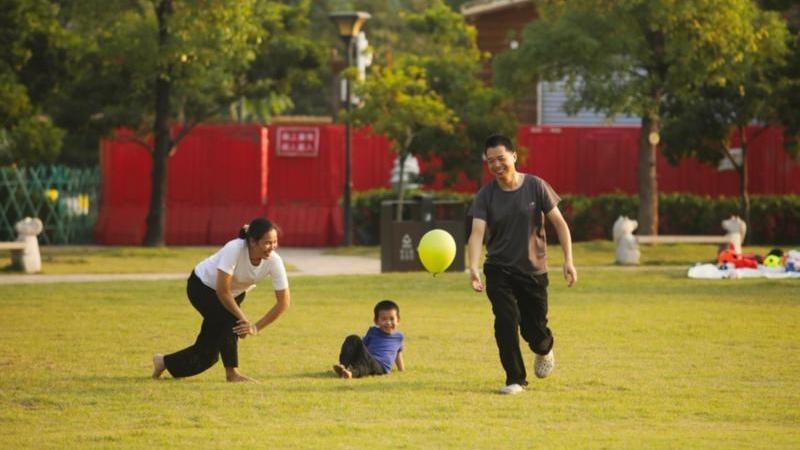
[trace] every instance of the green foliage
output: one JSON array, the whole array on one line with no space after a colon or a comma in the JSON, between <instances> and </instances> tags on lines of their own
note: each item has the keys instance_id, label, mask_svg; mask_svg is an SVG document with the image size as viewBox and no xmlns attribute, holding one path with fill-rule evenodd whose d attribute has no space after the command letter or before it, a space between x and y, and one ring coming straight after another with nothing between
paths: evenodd
<instances>
[{"instance_id":1,"label":"green foliage","mask_svg":"<svg viewBox=\"0 0 800 450\"><path fill-rule=\"evenodd\" d=\"M411 64L398 64L391 67L378 68L372 72L365 82L359 86L358 93L365 100L362 106L352 111L353 122L358 125L370 125L375 133L385 135L391 142L392 150L401 155L411 153L413 140L424 130L433 129L448 132L452 130L454 118L452 112L443 102L440 96L429 85L424 68Z\"/></svg>"},{"instance_id":2,"label":"green foliage","mask_svg":"<svg viewBox=\"0 0 800 450\"><path fill-rule=\"evenodd\" d=\"M151 353L176 351L194 341L201 319L185 298L185 281L80 283L49 285L0 285L0 344L3 348L0 406L0 445L4 448L201 448L342 449L375 447L378 438L397 448L442 449L560 448L795 448L798 440L797 325L800 321L796 280L689 280L681 268L580 268L581 279L569 290L555 272L550 277L550 325L556 338L556 371L545 381L531 377L529 391L511 398L495 394L504 381L492 332L492 315L485 295L472 293L463 274L447 273L434 278L423 273L291 278L294 303L288 312L259 335L239 342L241 371L260 380L260 384L226 385L220 362L200 376L181 380L150 380ZM372 306L383 297L395 300L401 306L406 372L348 381L336 378L331 370L345 335L364 332L372 323ZM242 305L248 317L262 315L275 301L268 289L257 288ZM525 362L530 371L532 354L525 348ZM531 411L545 411L531 424ZM31 332L31 317L37 328L50 332Z\"/></svg>"},{"instance_id":3,"label":"green foliage","mask_svg":"<svg viewBox=\"0 0 800 450\"><path fill-rule=\"evenodd\" d=\"M659 196L659 234L694 235L711 235L724 234L720 221L739 214L739 206L737 197L712 197L678 193L666 193ZM580 195L563 195L559 207L569 225L573 241L585 241L599 239L611 239L613 222L621 215L636 218L638 210L638 198L634 195L614 193L591 197ZM766 245L789 244L800 244L800 196L792 195L771 196L767 195L754 195L752 199L752 223L748 224L747 234L752 237L751 243ZM383 200L394 200L392 191L385 189L376 189L354 193L353 198L353 218L357 233L357 243L364 245L376 245L380 220L380 205ZM468 211L474 194L443 191L425 192L437 200L455 201L461 204L459 211ZM557 235L548 223L548 241L557 242ZM407 196L412 197L423 192L411 191ZM410 212L406 210L405 219L410 218ZM458 217L446 217L451 221Z\"/></svg>"},{"instance_id":4,"label":"green foliage","mask_svg":"<svg viewBox=\"0 0 800 450\"><path fill-rule=\"evenodd\" d=\"M190 126L201 121L233 118L266 123L272 115L292 109L291 92L299 86L313 89L319 86L317 72L324 59L323 43L309 37L308 0L288 3L271 0L226 1L187 0L150 2L106 1L93 0L72 4L66 13L73 25L85 35L86 52L81 61L81 75L59 108L59 119L71 129L71 145L80 146L95 141L120 126L135 130L140 137L151 135L155 111L155 79L170 81L169 102L174 121ZM169 36L159 45L157 7L169 3L173 5L174 12L168 16Z\"/></svg>"},{"instance_id":5,"label":"green foliage","mask_svg":"<svg viewBox=\"0 0 800 450\"><path fill-rule=\"evenodd\" d=\"M564 109L572 114L583 108L603 113L609 117L624 113L642 118L643 132L660 134L660 125L669 118L666 102L694 102L705 87L738 93L743 84L758 99L759 91L754 85L767 89L770 82L744 82L760 70L769 71L761 64L780 55L785 44L785 28L774 13L764 13L752 0L635 0L610 2L603 0L543 0L537 3L541 18L526 26L521 47L499 54L494 62L497 84L518 93L528 90L539 80L556 81L565 79L567 98ZM655 172L648 169L654 162L654 150L645 138L640 143L637 171L641 209L639 216L640 225L646 233L655 232L657 225ZM714 141L714 133L693 140L689 146ZM697 131L698 123L689 123L684 131ZM684 136L678 131L670 136ZM729 113L713 111L723 116Z\"/></svg>"},{"instance_id":6,"label":"green foliage","mask_svg":"<svg viewBox=\"0 0 800 450\"><path fill-rule=\"evenodd\" d=\"M781 110L787 106L783 105L786 99L784 86L791 81L785 77L789 37L786 24L776 13L750 10L751 16L748 21L752 23L757 38L753 45L741 49L737 64L738 71L725 83L703 83L693 88L689 95L671 97L666 102L662 134L663 152L670 161L676 162L685 157L691 157L705 163L716 164L728 154L730 146L730 135L735 128L744 129L751 123L774 124L781 122L793 129L800 125L787 122L792 116L781 117ZM737 168L741 170L738 163L732 161ZM741 146L746 150L746 141Z\"/></svg>"},{"instance_id":7,"label":"green foliage","mask_svg":"<svg viewBox=\"0 0 800 450\"><path fill-rule=\"evenodd\" d=\"M61 148L65 131L55 126L47 116L34 116L19 119L15 125L8 130L0 130L0 164L18 164L27 165L41 163L49 163L54 161L58 155Z\"/></svg>"},{"instance_id":8,"label":"green foliage","mask_svg":"<svg viewBox=\"0 0 800 450\"><path fill-rule=\"evenodd\" d=\"M381 201L396 200L397 192L388 189L378 188L354 193L352 197L352 212L356 238L356 244L365 245L375 245L379 243L380 227ZM407 198L413 198L420 194L429 195L436 201L444 201L453 202L457 204L446 207L441 207L436 213L436 219L441 220L458 220L465 219L463 213L471 203L474 194L445 191L429 191L411 190L406 193ZM410 220L412 209L406 208L404 212L404 220ZM460 216L454 217L454 211L462 212Z\"/></svg>"},{"instance_id":9,"label":"green foliage","mask_svg":"<svg viewBox=\"0 0 800 450\"><path fill-rule=\"evenodd\" d=\"M441 171L452 181L462 172L475 181L480 178L482 167L482 144L488 135L499 132L515 137L516 123L509 97L495 89L485 86L478 76L483 60L487 57L477 48L475 28L466 24L464 17L438 0L429 2L428 7L417 11L410 9L399 13L404 31L401 39L394 43L390 50L378 46L377 53L379 61L367 77L366 84L386 85L385 70L420 77L416 80L437 98L439 105L430 114L446 119L452 125L435 124L419 128L408 141L407 152L424 157L441 159ZM402 117L393 117L395 108L389 105L380 114L388 113L390 122L402 122ZM365 94L367 87L361 87L368 108L371 97L385 103L385 98ZM397 132L401 139L406 137Z\"/></svg>"},{"instance_id":10,"label":"green foliage","mask_svg":"<svg viewBox=\"0 0 800 450\"><path fill-rule=\"evenodd\" d=\"M53 161L59 153L64 133L49 116L50 108L72 76L73 56L78 50L76 34L59 23L59 4L44 0L19 1L15 0L4 0L0 5L0 165L15 163L27 164Z\"/></svg>"},{"instance_id":11,"label":"green foliage","mask_svg":"<svg viewBox=\"0 0 800 450\"><path fill-rule=\"evenodd\" d=\"M265 33L256 50L256 56L245 76L247 81L243 88L243 94L248 100L252 114L237 119L267 123L272 115L296 110L299 105L302 113L308 114L328 112L324 96L317 102L303 101L304 96L313 91L318 98L320 89L324 87L322 81L322 76L329 73L326 62L326 48L328 43L315 37L312 33L309 17L311 6L311 0L300 0L291 2L262 1L256 4L256 17L261 17L261 24ZM300 100L298 105L295 99Z\"/></svg>"},{"instance_id":12,"label":"green foliage","mask_svg":"<svg viewBox=\"0 0 800 450\"><path fill-rule=\"evenodd\" d=\"M445 104L452 110L458 121L451 133L433 129L424 131L416 143L415 153L427 157L436 157L442 160L441 171L445 173L448 180L453 180L462 172L470 179L478 181L483 169L482 156L484 140L491 134L502 133L515 140L517 123L511 98L500 90L485 85L478 75L487 56L477 48L477 30L472 26L466 24L464 17L439 1L435 1L432 6L420 13L404 14L408 29L414 34L399 47L403 50L403 57L425 69L428 81L433 90L440 94Z\"/></svg>"}]
</instances>

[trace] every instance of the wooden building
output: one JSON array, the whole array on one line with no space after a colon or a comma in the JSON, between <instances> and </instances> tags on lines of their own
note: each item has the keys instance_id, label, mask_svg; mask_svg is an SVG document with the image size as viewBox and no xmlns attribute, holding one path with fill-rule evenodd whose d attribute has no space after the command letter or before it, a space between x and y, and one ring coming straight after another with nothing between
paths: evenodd
<instances>
[{"instance_id":1,"label":"wooden building","mask_svg":"<svg viewBox=\"0 0 800 450\"><path fill-rule=\"evenodd\" d=\"M460 10L467 21L477 28L477 44L480 49L491 54L490 58L484 65L481 75L485 83L490 84L492 80L492 68L491 61L494 56L502 52L514 49L520 44L525 26L539 17L533 0L477 0L463 4ZM562 108L566 98L562 82L547 83L541 83L528 95L517 99L516 108L518 119L524 124L570 126L621 126L628 127L641 125L638 117L618 116L611 121L603 115L587 110L583 110L574 115L567 115Z\"/></svg>"},{"instance_id":2,"label":"wooden building","mask_svg":"<svg viewBox=\"0 0 800 450\"><path fill-rule=\"evenodd\" d=\"M526 25L537 18L538 14L534 3L530 0L478 0L462 4L461 11L467 21L477 29L477 44L481 51L488 52L491 56L484 64L481 77L487 85L492 83L492 60L494 56L511 48L515 48L521 40L523 30ZM538 123L537 112L537 95L533 91L530 95L518 100L516 106L518 118L523 123Z\"/></svg>"}]
</instances>

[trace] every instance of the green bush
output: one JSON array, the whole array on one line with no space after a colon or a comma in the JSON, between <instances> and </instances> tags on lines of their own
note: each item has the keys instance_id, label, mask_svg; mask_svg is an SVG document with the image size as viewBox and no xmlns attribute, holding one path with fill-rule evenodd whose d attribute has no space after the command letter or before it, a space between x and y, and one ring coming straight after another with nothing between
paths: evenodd
<instances>
[{"instance_id":1,"label":"green bush","mask_svg":"<svg viewBox=\"0 0 800 450\"><path fill-rule=\"evenodd\" d=\"M724 234L720 221L739 213L739 197L723 197L715 198L690 194L670 193L659 195L659 234L694 235L709 235ZM638 211L638 196L625 194L608 194L595 197L564 195L560 207L571 229L574 241L598 239L610 239L614 221L621 215L636 219ZM800 243L800 196L794 195L771 196L755 195L751 197L751 221L747 233L751 243L768 245L775 244L793 244ZM549 229L548 233L555 237L554 231Z\"/></svg>"},{"instance_id":2,"label":"green bush","mask_svg":"<svg viewBox=\"0 0 800 450\"><path fill-rule=\"evenodd\" d=\"M659 195L659 233L683 235L722 235L724 231L721 226L721 221L739 212L739 197L714 197L677 193ZM638 197L634 195L615 193L591 197L579 195L564 195L559 206L570 227L573 240L611 239L613 223L621 214L636 219L638 210ZM747 233L750 243L763 245L800 244L800 195L769 196L765 195L752 195L751 200L751 221ZM353 197L353 221L356 232L356 243L363 245L377 245L379 241L380 205L382 200L396 200L396 192L386 189L376 189L355 193ZM405 195L408 200L419 194L433 195L434 200L448 200L463 203L463 208L450 208L444 211L437 211L437 219L452 219L456 217L442 217L442 214L467 211L474 195L445 191L410 191ZM548 228L549 241L557 242L555 231ZM410 218L411 210L406 207L404 218Z\"/></svg>"},{"instance_id":3,"label":"green bush","mask_svg":"<svg viewBox=\"0 0 800 450\"><path fill-rule=\"evenodd\" d=\"M365 191L355 192L352 197L352 213L355 235L355 243L361 245L379 245L380 227L380 216L381 202L385 200L397 200L397 192L389 189L381 188ZM475 195L448 191L432 191L410 190L404 195L404 200L413 200L420 195L431 195L435 201L449 201L456 202L456 207L436 206L434 214L436 219L443 220L458 220L458 216L466 220L465 213ZM413 208L405 207L403 217L405 221L411 219Z\"/></svg>"}]
</instances>

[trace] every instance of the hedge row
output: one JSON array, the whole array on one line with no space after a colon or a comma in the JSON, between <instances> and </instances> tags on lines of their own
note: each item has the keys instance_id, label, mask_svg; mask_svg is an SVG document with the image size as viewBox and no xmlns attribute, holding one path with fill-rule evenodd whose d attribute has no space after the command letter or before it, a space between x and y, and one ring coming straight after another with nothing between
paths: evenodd
<instances>
[{"instance_id":1,"label":"hedge row","mask_svg":"<svg viewBox=\"0 0 800 450\"><path fill-rule=\"evenodd\" d=\"M659 234L671 234L686 235L705 234L712 235L724 233L720 221L740 212L738 197L726 197L714 198L689 194L660 194L659 199ZM560 207L571 228L574 240L609 239L614 221L620 214L636 219L638 210L638 197L624 194L611 194L594 197L576 196L564 196ZM755 195L751 197L751 222L748 226L747 234L751 243L767 245L776 244L793 244L800 243L800 196L794 195L773 196Z\"/></svg>"},{"instance_id":2,"label":"hedge row","mask_svg":"<svg viewBox=\"0 0 800 450\"><path fill-rule=\"evenodd\" d=\"M659 233L684 235L707 234L712 235L724 233L720 221L739 213L739 197L714 198L690 194L659 194ZM598 239L610 239L613 223L621 214L636 219L638 208L638 196L622 194L608 194L592 197L577 195L564 195L559 206L569 225L575 241ZM771 245L800 243L800 195L769 196L765 195L752 195L751 200L751 222L748 226L748 241L753 244ZM378 245L381 200L396 200L396 193L385 188L356 193L353 198L353 219L356 231L356 242L363 245ZM448 200L463 203L466 212L474 195L442 191L424 193L433 196L434 200ZM422 192L415 191L407 193L406 198L412 198ZM550 229L551 240L555 240L555 234Z\"/></svg>"}]
</instances>

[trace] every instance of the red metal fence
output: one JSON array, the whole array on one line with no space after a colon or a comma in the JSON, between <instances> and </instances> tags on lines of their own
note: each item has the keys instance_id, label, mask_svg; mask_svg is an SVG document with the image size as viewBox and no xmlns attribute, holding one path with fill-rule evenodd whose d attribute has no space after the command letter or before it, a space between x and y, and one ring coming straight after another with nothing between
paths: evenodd
<instances>
[{"instance_id":1,"label":"red metal fence","mask_svg":"<svg viewBox=\"0 0 800 450\"><path fill-rule=\"evenodd\" d=\"M518 142L529 149L529 157L520 170L537 174L548 180L559 193L568 193L590 195L619 191L632 194L638 192L636 174L639 127L538 127L524 126L519 129ZM750 141L747 156L750 190L754 194L800 194L800 161L791 160L783 149L782 130L773 126ZM738 174L733 170L720 171L713 167L690 160L684 160L677 166L671 166L660 153L657 164L658 187L660 192L682 192L713 196L737 196L739 192ZM758 129L754 128L747 133L752 136ZM733 146L738 146L738 138L734 138Z\"/></svg>"},{"instance_id":2,"label":"red metal fence","mask_svg":"<svg viewBox=\"0 0 800 450\"><path fill-rule=\"evenodd\" d=\"M233 237L242 224L259 215L266 215L282 227L281 245L304 246L329 246L341 243L342 227L340 200L344 183L344 128L339 125L300 126L280 125L265 128L254 125L200 125L185 137L169 160L168 173L166 240L168 244L220 244ZM529 149L528 159L519 167L522 171L539 175L550 182L559 193L594 195L607 192L636 193L636 164L639 129L611 127L541 127L521 126L518 133L518 142ZM99 215L95 230L95 242L103 244L140 244L143 240L150 193L151 156L144 147L125 139L104 140L101 145L102 192ZM767 194L800 193L800 162L788 159L782 148L781 130L770 129L752 141L748 153L751 192ZM659 155L658 168L659 191L664 192L685 192L715 196L738 194L738 178L734 171L721 171L687 160L676 167L671 166ZM360 130L353 134L351 182L355 191L387 186L393 158L388 139ZM439 177L432 187L474 191L478 186L462 178L456 185L446 187Z\"/></svg>"}]
</instances>

